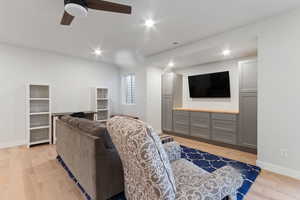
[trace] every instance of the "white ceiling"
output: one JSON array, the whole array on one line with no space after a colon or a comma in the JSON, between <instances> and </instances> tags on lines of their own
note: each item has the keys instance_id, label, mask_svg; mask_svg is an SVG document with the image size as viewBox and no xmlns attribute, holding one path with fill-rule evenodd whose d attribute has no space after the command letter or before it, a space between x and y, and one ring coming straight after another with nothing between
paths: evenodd
<instances>
[{"instance_id":1,"label":"white ceiling","mask_svg":"<svg viewBox=\"0 0 300 200\"><path fill-rule=\"evenodd\" d=\"M125 58L132 56L132 61L128 61L130 65L136 58L136 56L142 60L144 56L148 57L176 47L172 43L176 41L181 45L187 44L205 37L229 30L294 8L300 5L300 0L228 0L224 1L216 0L126 0L114 1L129 4L133 6L133 15L130 16L90 10L87 18L75 19L73 23L70 27L60 26L60 22L63 11L63 0L12 0L4 2L0 8L0 41L2 42L51 51L91 59L97 59L113 63L122 64ZM158 22L155 29L150 30L146 30L142 22L149 17L151 17ZM96 58L91 54L92 48L101 47L104 51L102 58ZM186 65L203 62L203 59L207 59L208 51L196 57L201 61L196 60Z\"/></svg>"}]
</instances>

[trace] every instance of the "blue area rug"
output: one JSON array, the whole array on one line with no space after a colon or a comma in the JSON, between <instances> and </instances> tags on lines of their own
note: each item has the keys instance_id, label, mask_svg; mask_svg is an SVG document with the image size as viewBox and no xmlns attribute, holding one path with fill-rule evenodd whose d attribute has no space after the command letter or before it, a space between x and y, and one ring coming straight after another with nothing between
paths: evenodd
<instances>
[{"instance_id":1,"label":"blue area rug","mask_svg":"<svg viewBox=\"0 0 300 200\"><path fill-rule=\"evenodd\" d=\"M192 162L196 165L205 170L209 172L212 172L226 165L229 165L239 170L241 173L244 180L243 184L241 188L239 188L238 193L237 200L242 200L259 174L261 170L259 167L248 164L233 160L218 156L209 153L194 149L183 146L181 146L182 148L182 158L184 158Z\"/></svg>"},{"instance_id":2,"label":"blue area rug","mask_svg":"<svg viewBox=\"0 0 300 200\"><path fill-rule=\"evenodd\" d=\"M242 200L249 190L252 185L259 174L261 170L259 167L226 158L214 155L209 153L194 149L183 146L181 146L182 150L182 157L192 162L196 165L205 170L209 172L212 172L226 165L229 165L239 170L241 173L244 180L243 184L241 188L239 188L238 193L237 200ZM63 161L59 155L57 158L58 160L66 170L71 178L72 178L82 192L86 197L87 200L91 200L90 196L84 191L83 187L79 184L77 180L70 171ZM126 200L124 193L122 193L110 199L111 200Z\"/></svg>"}]
</instances>

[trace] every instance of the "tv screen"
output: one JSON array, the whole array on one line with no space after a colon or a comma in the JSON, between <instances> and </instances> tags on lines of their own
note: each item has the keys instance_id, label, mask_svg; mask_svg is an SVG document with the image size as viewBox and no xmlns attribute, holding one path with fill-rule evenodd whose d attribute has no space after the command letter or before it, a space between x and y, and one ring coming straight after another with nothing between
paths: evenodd
<instances>
[{"instance_id":1,"label":"tv screen","mask_svg":"<svg viewBox=\"0 0 300 200\"><path fill-rule=\"evenodd\" d=\"M190 97L193 98L228 98L231 96L230 89L230 84L229 71L225 71L227 72L223 72L208 74L206 74L191 76L188 77L189 87Z\"/></svg>"}]
</instances>

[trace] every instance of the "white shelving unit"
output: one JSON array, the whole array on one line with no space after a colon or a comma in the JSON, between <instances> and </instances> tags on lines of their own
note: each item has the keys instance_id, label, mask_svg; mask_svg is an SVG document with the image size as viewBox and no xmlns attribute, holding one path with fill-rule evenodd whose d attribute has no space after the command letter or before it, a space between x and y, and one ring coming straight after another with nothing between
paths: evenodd
<instances>
[{"instance_id":1,"label":"white shelving unit","mask_svg":"<svg viewBox=\"0 0 300 200\"><path fill-rule=\"evenodd\" d=\"M109 107L110 109L109 100L109 92L108 88L96 88L95 94L96 108L96 112L97 112L96 116L96 120L99 121L105 122L106 121L109 119L110 112Z\"/></svg>"},{"instance_id":2,"label":"white shelving unit","mask_svg":"<svg viewBox=\"0 0 300 200\"><path fill-rule=\"evenodd\" d=\"M27 101L26 99L27 105L27 135L28 147L31 147L33 145L47 143L51 144L51 102L50 85L44 84L29 84L27 87Z\"/></svg>"}]
</instances>

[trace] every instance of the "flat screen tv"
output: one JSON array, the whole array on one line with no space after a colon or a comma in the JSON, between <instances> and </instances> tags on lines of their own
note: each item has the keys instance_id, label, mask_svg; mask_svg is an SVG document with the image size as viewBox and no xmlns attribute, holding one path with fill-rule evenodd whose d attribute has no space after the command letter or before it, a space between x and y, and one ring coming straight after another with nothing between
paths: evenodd
<instances>
[{"instance_id":1,"label":"flat screen tv","mask_svg":"<svg viewBox=\"0 0 300 200\"><path fill-rule=\"evenodd\" d=\"M225 72L206 74L191 76L188 77L189 87L190 97L193 98L230 98L231 95L230 90L230 82L229 71L225 71Z\"/></svg>"}]
</instances>

